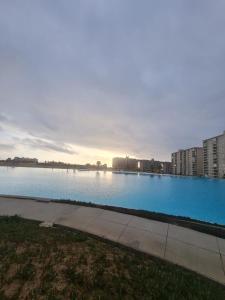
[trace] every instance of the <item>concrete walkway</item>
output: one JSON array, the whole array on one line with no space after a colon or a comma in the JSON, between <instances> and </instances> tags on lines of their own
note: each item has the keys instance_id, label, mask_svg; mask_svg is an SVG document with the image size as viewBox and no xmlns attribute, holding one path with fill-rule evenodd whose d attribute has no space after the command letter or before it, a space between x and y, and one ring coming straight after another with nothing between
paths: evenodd
<instances>
[{"instance_id":1,"label":"concrete walkway","mask_svg":"<svg viewBox=\"0 0 225 300\"><path fill-rule=\"evenodd\" d=\"M19 215L25 218L49 222L66 226L90 233L116 242L155 256L159 257L197 272L220 283L225 284L225 240L209 235L181 227L169 224L105 210L96 208L92 208L73 205L50 202L38 202L40 201L0 197L0 215Z\"/></svg>"}]
</instances>

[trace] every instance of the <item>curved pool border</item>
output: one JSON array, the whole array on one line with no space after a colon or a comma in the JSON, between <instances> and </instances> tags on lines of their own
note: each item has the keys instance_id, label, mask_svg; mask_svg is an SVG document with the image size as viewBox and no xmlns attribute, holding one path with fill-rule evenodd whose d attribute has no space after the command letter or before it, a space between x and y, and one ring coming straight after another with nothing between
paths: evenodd
<instances>
[{"instance_id":1,"label":"curved pool border","mask_svg":"<svg viewBox=\"0 0 225 300\"><path fill-rule=\"evenodd\" d=\"M130 215L140 217L146 219L158 221L171 224L180 226L208 234L213 235L220 238L225 239L225 225L215 223L211 223L182 216L171 215L158 212L144 210L132 209L116 206L112 206L97 204L93 202L86 202L77 200L69 199L58 199L52 198L31 196L15 195L10 195L0 194L0 198L8 198L29 200L33 200L41 202L52 202L73 205L77 205L87 207L99 208L102 209L116 212Z\"/></svg>"}]
</instances>

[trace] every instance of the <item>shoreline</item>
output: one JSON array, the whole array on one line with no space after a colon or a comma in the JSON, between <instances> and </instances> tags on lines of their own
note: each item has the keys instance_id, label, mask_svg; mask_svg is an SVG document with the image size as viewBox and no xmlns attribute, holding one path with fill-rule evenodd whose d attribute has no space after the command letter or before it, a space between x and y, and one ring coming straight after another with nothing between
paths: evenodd
<instances>
[{"instance_id":1,"label":"shoreline","mask_svg":"<svg viewBox=\"0 0 225 300\"><path fill-rule=\"evenodd\" d=\"M49 202L81 206L98 208L110 211L126 214L143 218L162 222L180 226L218 237L225 239L225 225L198 220L187 217L172 215L167 214L158 212L144 210L132 209L121 207L105 205L98 204L91 202L86 202L77 200L63 199L57 199L41 197L30 196L12 195L8 195L0 194L0 198L18 199L27 200L34 200L38 202Z\"/></svg>"},{"instance_id":2,"label":"shoreline","mask_svg":"<svg viewBox=\"0 0 225 300\"><path fill-rule=\"evenodd\" d=\"M0 169L1 167L10 168L25 168L42 169L71 170L80 172L84 171L101 172L110 172L116 175L116 174L121 175L127 175L148 176L165 176L181 178L192 178L197 179L218 180L225 180L225 178L218 177L218 178L213 177L201 176L196 176L182 175L167 173L158 173L139 171L135 171L119 170L115 170L110 167L106 169L90 168L85 168L71 165L65 166L67 165L61 166L52 166L43 164L35 165L29 165L31 164L23 165L12 165L0 164Z\"/></svg>"}]
</instances>

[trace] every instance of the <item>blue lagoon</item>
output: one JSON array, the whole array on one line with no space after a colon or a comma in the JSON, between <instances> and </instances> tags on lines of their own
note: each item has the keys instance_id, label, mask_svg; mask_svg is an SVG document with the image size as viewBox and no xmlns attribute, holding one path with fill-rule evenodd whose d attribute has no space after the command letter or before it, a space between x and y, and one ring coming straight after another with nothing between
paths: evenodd
<instances>
[{"instance_id":1,"label":"blue lagoon","mask_svg":"<svg viewBox=\"0 0 225 300\"><path fill-rule=\"evenodd\" d=\"M4 194L30 196L76 200L93 203L159 212L173 215L177 215L225 225L225 180L190 177L167 176L144 174L120 174L111 172L81 171L54 169L28 168L22 168L0 167L0 194Z\"/></svg>"}]
</instances>

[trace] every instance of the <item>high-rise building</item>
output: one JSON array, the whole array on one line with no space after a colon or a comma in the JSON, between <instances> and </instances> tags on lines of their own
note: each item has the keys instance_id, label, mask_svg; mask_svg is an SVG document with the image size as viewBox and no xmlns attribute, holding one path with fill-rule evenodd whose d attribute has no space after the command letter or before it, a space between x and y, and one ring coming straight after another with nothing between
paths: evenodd
<instances>
[{"instance_id":1,"label":"high-rise building","mask_svg":"<svg viewBox=\"0 0 225 300\"><path fill-rule=\"evenodd\" d=\"M148 172L157 173L161 173L161 163L160 161L156 161L153 159L149 160L138 160L138 170L142 172Z\"/></svg>"},{"instance_id":2,"label":"high-rise building","mask_svg":"<svg viewBox=\"0 0 225 300\"><path fill-rule=\"evenodd\" d=\"M203 148L201 147L194 147L187 149L183 150L183 149L176 152L172 153L172 173L175 175L197 176L202 176L203 174Z\"/></svg>"},{"instance_id":3,"label":"high-rise building","mask_svg":"<svg viewBox=\"0 0 225 300\"><path fill-rule=\"evenodd\" d=\"M225 130L221 135L207 139L203 141L204 157L204 174L205 176L214 177L225 178Z\"/></svg>"},{"instance_id":4,"label":"high-rise building","mask_svg":"<svg viewBox=\"0 0 225 300\"><path fill-rule=\"evenodd\" d=\"M113 160L112 165L113 169L118 170L125 170L136 171L137 169L137 160L132 158L129 158L128 156L124 158L118 157L113 158Z\"/></svg>"},{"instance_id":5,"label":"high-rise building","mask_svg":"<svg viewBox=\"0 0 225 300\"><path fill-rule=\"evenodd\" d=\"M157 173L161 173L162 167L161 162L153 159L149 160L138 159L130 158L128 156L124 158L118 157L113 158L112 164L112 168L115 170L120 170L135 171L148 172Z\"/></svg>"},{"instance_id":6,"label":"high-rise building","mask_svg":"<svg viewBox=\"0 0 225 300\"><path fill-rule=\"evenodd\" d=\"M195 147L193 148L188 149L184 152L186 152L186 157L185 170L186 174L184 175L197 176L202 176L203 174L203 148L201 147Z\"/></svg>"},{"instance_id":7,"label":"high-rise building","mask_svg":"<svg viewBox=\"0 0 225 300\"><path fill-rule=\"evenodd\" d=\"M176 152L172 153L172 174L177 175L184 175L185 173L185 150L179 150Z\"/></svg>"},{"instance_id":8,"label":"high-rise building","mask_svg":"<svg viewBox=\"0 0 225 300\"><path fill-rule=\"evenodd\" d=\"M164 174L171 174L172 172L172 163L170 162L164 161L166 162L161 162L161 172Z\"/></svg>"}]
</instances>

